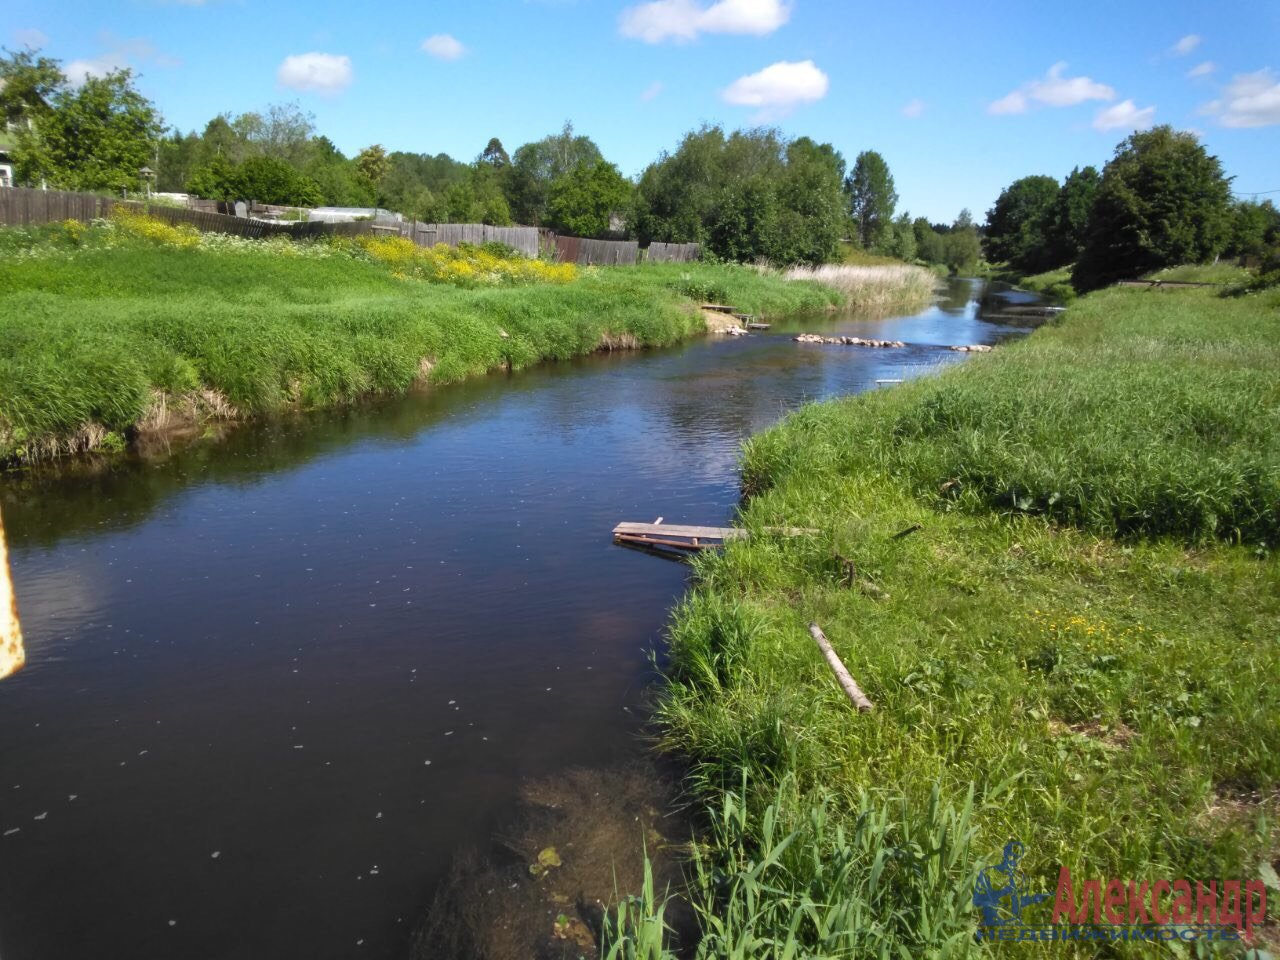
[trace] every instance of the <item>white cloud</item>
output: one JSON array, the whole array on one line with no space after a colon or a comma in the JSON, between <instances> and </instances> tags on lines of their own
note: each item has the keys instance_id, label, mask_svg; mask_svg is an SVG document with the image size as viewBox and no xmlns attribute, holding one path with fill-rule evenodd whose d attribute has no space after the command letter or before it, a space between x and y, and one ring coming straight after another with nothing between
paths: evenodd
<instances>
[{"instance_id":1,"label":"white cloud","mask_svg":"<svg viewBox=\"0 0 1280 960\"><path fill-rule=\"evenodd\" d=\"M350 57L317 52L287 56L277 70L277 80L282 86L304 92L314 92L328 96L335 95L350 85L353 79L353 72Z\"/></svg>"},{"instance_id":2,"label":"white cloud","mask_svg":"<svg viewBox=\"0 0 1280 960\"><path fill-rule=\"evenodd\" d=\"M1118 129L1135 130L1144 129L1150 126L1155 113L1155 106L1138 109L1131 98L1109 107L1105 108L1096 115L1092 123L1093 129L1103 132Z\"/></svg>"},{"instance_id":3,"label":"white cloud","mask_svg":"<svg viewBox=\"0 0 1280 960\"><path fill-rule=\"evenodd\" d=\"M779 61L756 73L740 77L722 92L723 99L730 104L763 108L757 119L781 116L798 104L819 101L829 90L829 77L810 60L797 62Z\"/></svg>"},{"instance_id":4,"label":"white cloud","mask_svg":"<svg viewBox=\"0 0 1280 960\"><path fill-rule=\"evenodd\" d=\"M1235 128L1249 128L1280 124L1280 81L1271 69L1263 69L1253 73L1236 75L1224 89L1222 98L1204 105L1199 112L1217 117L1221 126Z\"/></svg>"},{"instance_id":5,"label":"white cloud","mask_svg":"<svg viewBox=\"0 0 1280 960\"><path fill-rule=\"evenodd\" d=\"M903 115L910 118L918 118L924 113L926 105L923 100L916 97L903 106L902 111Z\"/></svg>"},{"instance_id":6,"label":"white cloud","mask_svg":"<svg viewBox=\"0 0 1280 960\"><path fill-rule=\"evenodd\" d=\"M422 50L435 58L448 61L456 60L465 54L466 50L463 44L450 34L436 34L425 39L421 45Z\"/></svg>"},{"instance_id":7,"label":"white cloud","mask_svg":"<svg viewBox=\"0 0 1280 960\"><path fill-rule=\"evenodd\" d=\"M35 49L40 49L46 46L49 40L48 36L40 30L33 28L15 29L12 33L15 42L20 46Z\"/></svg>"},{"instance_id":8,"label":"white cloud","mask_svg":"<svg viewBox=\"0 0 1280 960\"><path fill-rule=\"evenodd\" d=\"M149 40L143 37L121 38L108 31L102 31L99 35L99 41L106 51L96 56L71 60L61 68L72 86L80 86L90 77L104 77L110 73L126 69L136 69L144 65L168 68L180 65L182 60L162 52Z\"/></svg>"},{"instance_id":9,"label":"white cloud","mask_svg":"<svg viewBox=\"0 0 1280 960\"><path fill-rule=\"evenodd\" d=\"M988 114L1014 114L1026 112L1033 104L1055 107L1074 106L1090 100L1111 101L1116 95L1113 88L1084 76L1072 77L1064 76L1067 64L1060 61L1051 67L1044 78L1031 81L989 105Z\"/></svg>"},{"instance_id":10,"label":"white cloud","mask_svg":"<svg viewBox=\"0 0 1280 960\"><path fill-rule=\"evenodd\" d=\"M1217 65L1210 61L1205 61L1188 71L1187 77L1192 78L1197 78L1207 76L1216 71Z\"/></svg>"},{"instance_id":11,"label":"white cloud","mask_svg":"<svg viewBox=\"0 0 1280 960\"><path fill-rule=\"evenodd\" d=\"M650 102L662 93L664 86L661 81L655 81L646 88L640 95L641 102Z\"/></svg>"},{"instance_id":12,"label":"white cloud","mask_svg":"<svg viewBox=\"0 0 1280 960\"><path fill-rule=\"evenodd\" d=\"M667 40L685 42L693 40L701 33L710 33L764 36L776 30L787 22L790 16L790 5L779 0L720 0L706 7L693 0L653 0L626 9L620 14L619 25L621 34L650 43L658 43Z\"/></svg>"},{"instance_id":13,"label":"white cloud","mask_svg":"<svg viewBox=\"0 0 1280 960\"><path fill-rule=\"evenodd\" d=\"M1196 34L1190 34L1183 37L1172 46L1169 51L1170 55L1177 56L1184 56L1189 54L1195 50L1201 42L1201 37Z\"/></svg>"}]
</instances>

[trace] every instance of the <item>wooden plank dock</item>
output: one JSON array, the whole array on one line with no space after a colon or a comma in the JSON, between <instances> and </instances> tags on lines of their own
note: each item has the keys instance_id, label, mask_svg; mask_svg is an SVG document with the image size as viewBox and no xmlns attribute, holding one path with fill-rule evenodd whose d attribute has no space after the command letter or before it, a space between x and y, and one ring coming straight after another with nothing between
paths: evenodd
<instances>
[{"instance_id":1,"label":"wooden plank dock","mask_svg":"<svg viewBox=\"0 0 1280 960\"><path fill-rule=\"evenodd\" d=\"M656 523L622 522L613 527L613 542L674 550L695 551L720 547L730 540L743 539L749 536L749 531L742 528L664 524L661 517ZM817 533L816 529L784 527L765 527L766 532L786 536L793 536Z\"/></svg>"}]
</instances>

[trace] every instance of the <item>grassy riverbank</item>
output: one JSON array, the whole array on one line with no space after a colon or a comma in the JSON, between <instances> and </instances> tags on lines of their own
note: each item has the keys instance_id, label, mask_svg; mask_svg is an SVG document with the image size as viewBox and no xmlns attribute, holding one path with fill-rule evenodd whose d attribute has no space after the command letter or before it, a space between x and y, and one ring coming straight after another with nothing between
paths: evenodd
<instances>
[{"instance_id":1,"label":"grassy riverbank","mask_svg":"<svg viewBox=\"0 0 1280 960\"><path fill-rule=\"evenodd\" d=\"M708 831L695 871L707 956L781 957L788 942L806 956L960 956L974 951L973 878L1013 836L1025 843L1029 890L1054 893L1060 864L1082 879L1274 880L1280 763L1280 564L1273 550L1280 537L1280 291L1232 299L1210 291L1113 289L1077 301L1058 325L948 371L889 390L805 408L746 448L744 525L816 527L816 537L780 539L762 535L700 560L698 586L676 612L659 718L665 747L685 757ZM851 710L805 629L817 621L877 709L864 715ZM1051 905L1028 909L1029 923L1047 923ZM1098 948L1082 944L1058 950L1092 957ZM1150 947L1109 947L1121 955L1147 955Z\"/></svg>"},{"instance_id":2,"label":"grassy riverbank","mask_svg":"<svg viewBox=\"0 0 1280 960\"><path fill-rule=\"evenodd\" d=\"M667 345L703 331L694 302L712 299L764 316L834 307L847 297L835 289L745 267L695 264L655 264L632 269L559 267L478 250L465 257L407 253L391 243L302 244L246 241L179 231L142 219L113 227L57 227L0 234L0 462L29 460L98 448L121 448L135 434L209 420L331 405L374 393L400 393L420 383L442 384L497 369L514 369L603 349Z\"/></svg>"}]
</instances>

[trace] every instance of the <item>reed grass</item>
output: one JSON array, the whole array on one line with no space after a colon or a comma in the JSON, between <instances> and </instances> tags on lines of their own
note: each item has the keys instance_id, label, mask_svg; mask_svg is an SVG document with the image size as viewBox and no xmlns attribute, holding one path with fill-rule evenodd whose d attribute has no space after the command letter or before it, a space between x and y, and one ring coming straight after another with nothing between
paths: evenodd
<instances>
[{"instance_id":1,"label":"reed grass","mask_svg":"<svg viewBox=\"0 0 1280 960\"><path fill-rule=\"evenodd\" d=\"M811 267L799 266L788 269L784 275L790 280L801 280L819 283L837 290L852 302L868 306L899 304L922 308L936 296L938 280L933 272L919 266L897 263L892 264L857 265L846 264Z\"/></svg>"}]
</instances>

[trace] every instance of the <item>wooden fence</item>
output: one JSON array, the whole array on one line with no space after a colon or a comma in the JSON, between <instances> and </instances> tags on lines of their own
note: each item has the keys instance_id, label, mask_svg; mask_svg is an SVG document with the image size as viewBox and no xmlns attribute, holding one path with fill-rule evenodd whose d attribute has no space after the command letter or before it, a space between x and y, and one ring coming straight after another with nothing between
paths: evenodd
<instances>
[{"instance_id":1,"label":"wooden fence","mask_svg":"<svg viewBox=\"0 0 1280 960\"><path fill-rule=\"evenodd\" d=\"M639 259L639 244L635 241L620 241L598 240L561 236L555 236L555 255L558 262L575 263L581 265L636 265Z\"/></svg>"},{"instance_id":2,"label":"wooden fence","mask_svg":"<svg viewBox=\"0 0 1280 960\"><path fill-rule=\"evenodd\" d=\"M266 221L213 212L202 202L199 209L187 209L84 193L14 187L0 189L0 225L20 226L46 224L70 219L85 222L108 216L117 205L144 213L170 224L190 224L198 230L258 239L281 234L299 239L329 235L354 236L369 233L398 232L421 246L495 243L502 243L531 258L540 255L540 245L558 261L587 265L636 265L642 258L637 241L597 240L557 235L534 227L499 227L477 224L431 224L407 221L399 226L381 226L368 221L335 223L299 221ZM699 258L699 244L654 243L647 248L646 259L651 262L686 262Z\"/></svg>"},{"instance_id":3,"label":"wooden fence","mask_svg":"<svg viewBox=\"0 0 1280 960\"><path fill-rule=\"evenodd\" d=\"M502 243L516 250L526 257L535 258L539 255L539 230L534 227L500 227L478 224L431 224L413 221L402 224L401 235L412 238L419 246L433 246L442 242L455 248L460 242L478 245L489 242Z\"/></svg>"},{"instance_id":4,"label":"wooden fence","mask_svg":"<svg viewBox=\"0 0 1280 960\"><path fill-rule=\"evenodd\" d=\"M688 262L698 260L700 255L700 245L696 243L668 243L655 241L650 243L647 249L646 258L647 262Z\"/></svg>"}]
</instances>

